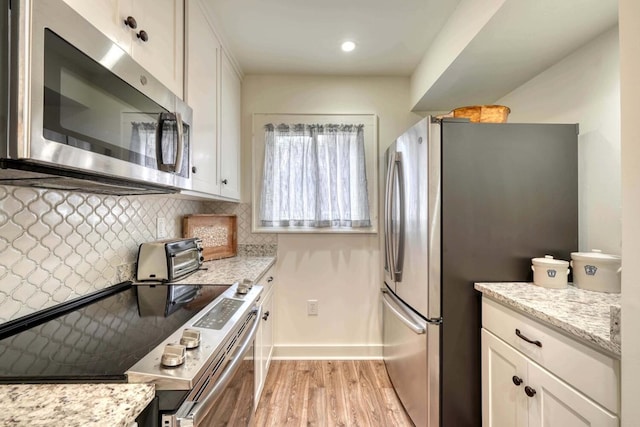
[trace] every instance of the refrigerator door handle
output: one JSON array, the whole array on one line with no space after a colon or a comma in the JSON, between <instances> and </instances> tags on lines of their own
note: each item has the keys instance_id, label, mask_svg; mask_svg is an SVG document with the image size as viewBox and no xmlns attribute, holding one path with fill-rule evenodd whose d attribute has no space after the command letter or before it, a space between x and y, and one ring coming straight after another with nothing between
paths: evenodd
<instances>
[{"instance_id":1,"label":"refrigerator door handle","mask_svg":"<svg viewBox=\"0 0 640 427\"><path fill-rule=\"evenodd\" d=\"M397 171L396 178L398 180L399 198L399 233L397 253L397 258L394 254L395 261L394 268L394 274L397 282L401 282L404 263L405 239L405 198L403 168L402 157L401 153L397 153L395 162L395 166Z\"/></svg>"},{"instance_id":2,"label":"refrigerator door handle","mask_svg":"<svg viewBox=\"0 0 640 427\"><path fill-rule=\"evenodd\" d=\"M384 217L384 234L385 254L386 268L390 275L391 280L395 282L395 263L393 259L392 238L391 228L392 226L392 207L391 209L393 194L393 178L396 159L396 151L390 151L389 156L389 161L387 167L387 172L385 188Z\"/></svg>"},{"instance_id":3,"label":"refrigerator door handle","mask_svg":"<svg viewBox=\"0 0 640 427\"><path fill-rule=\"evenodd\" d=\"M392 299L388 293L383 289L382 301L387 307L398 319L415 333L419 335L425 333L426 324L425 326L419 324L414 320L410 318L410 313L402 313L403 310L397 307L392 301Z\"/></svg>"}]
</instances>

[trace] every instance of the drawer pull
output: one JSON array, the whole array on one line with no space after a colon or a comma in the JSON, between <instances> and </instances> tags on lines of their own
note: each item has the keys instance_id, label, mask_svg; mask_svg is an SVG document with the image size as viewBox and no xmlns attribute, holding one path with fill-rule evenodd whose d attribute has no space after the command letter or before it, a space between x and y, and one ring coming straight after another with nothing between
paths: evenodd
<instances>
[{"instance_id":1,"label":"drawer pull","mask_svg":"<svg viewBox=\"0 0 640 427\"><path fill-rule=\"evenodd\" d=\"M536 340L532 340L528 338L521 333L519 329L515 329L515 333L518 337L531 344L533 344L541 348L542 347L542 343L540 341Z\"/></svg>"},{"instance_id":2,"label":"drawer pull","mask_svg":"<svg viewBox=\"0 0 640 427\"><path fill-rule=\"evenodd\" d=\"M262 319L266 321L268 318L270 314L270 313L271 312L267 311L263 314Z\"/></svg>"},{"instance_id":3,"label":"drawer pull","mask_svg":"<svg viewBox=\"0 0 640 427\"><path fill-rule=\"evenodd\" d=\"M268 283L273 281L275 279L271 276L269 276L267 280Z\"/></svg>"},{"instance_id":4,"label":"drawer pull","mask_svg":"<svg viewBox=\"0 0 640 427\"><path fill-rule=\"evenodd\" d=\"M530 397L534 397L536 394L536 390L532 388L529 386L525 386L525 391L526 395Z\"/></svg>"},{"instance_id":5,"label":"drawer pull","mask_svg":"<svg viewBox=\"0 0 640 427\"><path fill-rule=\"evenodd\" d=\"M522 384L523 380L517 376L514 375L512 378L513 383L517 386L520 386Z\"/></svg>"}]
</instances>

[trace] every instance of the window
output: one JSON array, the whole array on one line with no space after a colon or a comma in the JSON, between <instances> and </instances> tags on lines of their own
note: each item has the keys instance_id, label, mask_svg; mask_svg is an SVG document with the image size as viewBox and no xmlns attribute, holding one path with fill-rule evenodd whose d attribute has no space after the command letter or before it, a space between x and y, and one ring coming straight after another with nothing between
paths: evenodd
<instances>
[{"instance_id":1,"label":"window","mask_svg":"<svg viewBox=\"0 0 640 427\"><path fill-rule=\"evenodd\" d=\"M308 115L262 115L254 115L254 152L253 231L284 232L376 232L377 195L375 190L377 181L375 162L377 151L375 132L375 115Z\"/></svg>"}]
</instances>

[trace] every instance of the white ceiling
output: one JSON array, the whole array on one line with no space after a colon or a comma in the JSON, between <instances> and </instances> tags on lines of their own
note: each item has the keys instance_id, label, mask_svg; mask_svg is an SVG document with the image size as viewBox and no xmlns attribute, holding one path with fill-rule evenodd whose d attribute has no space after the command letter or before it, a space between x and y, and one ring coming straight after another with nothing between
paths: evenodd
<instances>
[{"instance_id":1,"label":"white ceiling","mask_svg":"<svg viewBox=\"0 0 640 427\"><path fill-rule=\"evenodd\" d=\"M460 0L209 0L205 1L225 42L245 74L309 74L410 76L432 41ZM348 54L340 51L340 44L347 39L357 42L356 50Z\"/></svg>"},{"instance_id":2,"label":"white ceiling","mask_svg":"<svg viewBox=\"0 0 640 427\"><path fill-rule=\"evenodd\" d=\"M456 7L470 6L457 0L203 0L225 45L229 49L245 74L290 74L377 76L411 76L434 39ZM617 0L508 0L429 88L413 108L418 111L443 111L457 105L493 102L538 74L596 36L617 23ZM340 44L349 38L358 44L355 51L346 54L340 50Z\"/></svg>"}]
</instances>

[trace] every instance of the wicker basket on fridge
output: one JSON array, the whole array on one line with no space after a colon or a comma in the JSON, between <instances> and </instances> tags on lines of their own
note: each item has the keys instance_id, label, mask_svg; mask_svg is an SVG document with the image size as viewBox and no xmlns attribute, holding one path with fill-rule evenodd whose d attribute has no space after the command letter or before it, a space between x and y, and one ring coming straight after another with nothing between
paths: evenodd
<instances>
[{"instance_id":1,"label":"wicker basket on fridge","mask_svg":"<svg viewBox=\"0 0 640 427\"><path fill-rule=\"evenodd\" d=\"M508 107L500 105L477 105L475 106L468 106L457 108L452 111L453 117L460 118L468 118L471 122L482 123L505 123L510 110Z\"/></svg>"}]
</instances>

